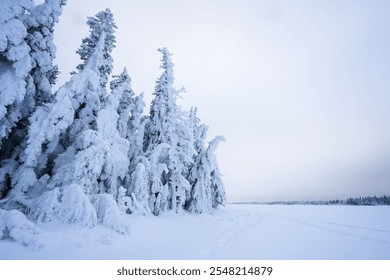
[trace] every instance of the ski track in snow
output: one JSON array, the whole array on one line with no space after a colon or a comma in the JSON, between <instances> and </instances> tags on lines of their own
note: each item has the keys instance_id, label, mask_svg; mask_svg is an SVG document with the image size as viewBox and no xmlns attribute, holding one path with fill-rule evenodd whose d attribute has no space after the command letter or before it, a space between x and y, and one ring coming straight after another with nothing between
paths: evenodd
<instances>
[{"instance_id":1,"label":"ski track in snow","mask_svg":"<svg viewBox=\"0 0 390 280\"><path fill-rule=\"evenodd\" d=\"M220 223L225 224L226 222L229 226L229 230L226 235L221 238L217 243L210 248L202 251L194 255L197 258L201 258L202 256L207 257L213 257L220 253L225 248L229 247L232 243L237 241L239 239L240 235L258 226L264 219L264 217L258 214L254 213L242 213L237 216L233 216L221 217L216 223Z\"/></svg>"}]
</instances>

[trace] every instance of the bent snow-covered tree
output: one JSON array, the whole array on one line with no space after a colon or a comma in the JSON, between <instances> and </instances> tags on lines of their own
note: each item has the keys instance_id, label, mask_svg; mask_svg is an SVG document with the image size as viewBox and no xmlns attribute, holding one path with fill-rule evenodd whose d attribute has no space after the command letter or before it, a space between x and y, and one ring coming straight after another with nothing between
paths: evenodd
<instances>
[{"instance_id":1,"label":"bent snow-covered tree","mask_svg":"<svg viewBox=\"0 0 390 280\"><path fill-rule=\"evenodd\" d=\"M224 205L226 201L224 187L214 152L219 142L224 140L223 136L218 136L209 143L208 147L205 146L205 142L207 134L208 127L200 122L197 116L197 108L191 110L190 115L190 122L193 129L194 137L194 143L196 154L194 157L194 163L191 167L189 175L189 180L191 184L191 193L189 198L186 203L186 209L191 212L200 213L209 212L212 208L216 208L220 205Z\"/></svg>"},{"instance_id":2,"label":"bent snow-covered tree","mask_svg":"<svg viewBox=\"0 0 390 280\"><path fill-rule=\"evenodd\" d=\"M222 136L218 136L210 142L206 152L207 156L206 157L210 165L211 175L211 196L212 208L216 208L220 205L225 205L226 201L226 197L224 185L222 180L222 176L219 169L215 154L215 150L216 150L218 145L221 141L225 141L225 138Z\"/></svg>"},{"instance_id":3,"label":"bent snow-covered tree","mask_svg":"<svg viewBox=\"0 0 390 280\"><path fill-rule=\"evenodd\" d=\"M151 170L151 177L161 182L162 188L152 188L151 200L155 200L152 206L153 213L157 216L160 211L171 209L176 212L180 212L183 208L185 203L186 197L190 190L190 185L187 179L188 167L192 162L192 158L194 150L189 141L191 138L191 133L186 122L185 115L176 103L176 100L180 92L174 88L173 64L170 57L171 55L167 49L163 48L158 50L162 53L162 67L164 71L156 83L150 114L145 137L146 154L149 158L156 157L154 151L158 146L163 144L166 148L162 149L158 159L159 163L165 165L167 171L163 171L159 168Z\"/></svg>"}]
</instances>

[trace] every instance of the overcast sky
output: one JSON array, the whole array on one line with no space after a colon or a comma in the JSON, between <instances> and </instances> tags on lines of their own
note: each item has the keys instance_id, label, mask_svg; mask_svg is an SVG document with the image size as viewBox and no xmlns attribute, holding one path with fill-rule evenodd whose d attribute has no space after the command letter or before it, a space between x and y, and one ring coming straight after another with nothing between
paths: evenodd
<instances>
[{"instance_id":1,"label":"overcast sky","mask_svg":"<svg viewBox=\"0 0 390 280\"><path fill-rule=\"evenodd\" d=\"M184 86L187 90L180 103L185 110L197 105L201 120L210 126L209 138L222 133L227 141L221 144L217 152L229 201L345 198L350 196L390 194L390 1L328 0L324 1L232 0L69 0L55 32L55 42L57 46L57 62L62 73L59 84L63 84L79 62L75 51L89 31L85 19L108 7L112 10L118 27L116 48L113 54L116 74L127 66L136 94L144 92L149 103L156 80L160 74L160 55L155 49L167 46L173 55L177 88Z\"/></svg>"}]
</instances>

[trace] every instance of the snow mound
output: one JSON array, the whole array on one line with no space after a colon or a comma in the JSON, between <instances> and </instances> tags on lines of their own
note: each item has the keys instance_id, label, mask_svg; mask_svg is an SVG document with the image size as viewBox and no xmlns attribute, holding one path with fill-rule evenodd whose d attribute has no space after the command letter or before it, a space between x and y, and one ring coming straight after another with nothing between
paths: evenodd
<instances>
[{"instance_id":1,"label":"snow mound","mask_svg":"<svg viewBox=\"0 0 390 280\"><path fill-rule=\"evenodd\" d=\"M60 220L65 223L72 223L79 224L83 226L93 228L97 223L97 217L96 212L88 197L84 192L81 186L76 184L72 184L63 188L62 199L60 206L59 215Z\"/></svg>"},{"instance_id":2,"label":"snow mound","mask_svg":"<svg viewBox=\"0 0 390 280\"><path fill-rule=\"evenodd\" d=\"M34 250L40 249L43 244L43 240L39 237L40 229L27 219L24 214L19 211L15 210L7 211L0 209L0 240L4 240L8 239L29 247Z\"/></svg>"},{"instance_id":3,"label":"snow mound","mask_svg":"<svg viewBox=\"0 0 390 280\"><path fill-rule=\"evenodd\" d=\"M119 209L112 195L108 194L99 194L95 196L94 204L97 214L98 222L122 234L130 235L130 224L124 213Z\"/></svg>"},{"instance_id":4,"label":"snow mound","mask_svg":"<svg viewBox=\"0 0 390 280\"><path fill-rule=\"evenodd\" d=\"M61 196L59 188L54 188L54 189L43 193L42 195L35 200L34 207L31 208L29 215L31 219L43 222L49 222L53 220L60 211L60 198Z\"/></svg>"}]
</instances>

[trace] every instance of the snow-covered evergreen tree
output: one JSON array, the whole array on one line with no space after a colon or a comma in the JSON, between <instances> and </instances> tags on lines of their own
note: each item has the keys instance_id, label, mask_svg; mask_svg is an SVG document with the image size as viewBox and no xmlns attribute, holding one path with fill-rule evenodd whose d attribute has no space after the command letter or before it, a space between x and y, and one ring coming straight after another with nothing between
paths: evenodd
<instances>
[{"instance_id":1,"label":"snow-covered evergreen tree","mask_svg":"<svg viewBox=\"0 0 390 280\"><path fill-rule=\"evenodd\" d=\"M52 85L56 82L58 71L58 67L52 64L56 54L56 48L53 42L54 38L54 25L58 22L59 17L62 13L62 7L66 4L67 0L45 0L45 3L37 6L32 10L30 16L25 17L25 24L27 28L27 34L26 41L31 50L32 65L32 69L30 73L31 79L35 92L33 95L37 106L41 105L50 101L52 97Z\"/></svg>"},{"instance_id":2,"label":"snow-covered evergreen tree","mask_svg":"<svg viewBox=\"0 0 390 280\"><path fill-rule=\"evenodd\" d=\"M87 23L90 29L90 35L83 40L81 45L77 52L80 56L83 62L76 67L80 71L84 69L89 62L91 56L93 56L99 41L104 33L105 38L102 53L102 59L100 62L98 67L101 87L105 87L107 83L109 75L112 73L113 65L113 60L111 54L112 51L115 47L116 40L115 35L115 31L117 27L114 20L113 15L109 8L105 10L97 13L95 17L88 17Z\"/></svg>"},{"instance_id":3,"label":"snow-covered evergreen tree","mask_svg":"<svg viewBox=\"0 0 390 280\"><path fill-rule=\"evenodd\" d=\"M127 212L144 215L150 212L148 203L149 199L149 182L148 178L149 166L148 161L143 155L143 125L141 125L141 121L144 104L142 94L136 97L131 87L131 80L125 68L120 75L114 77L110 84L112 94L119 94L122 96L119 102L119 106L117 111L119 116L118 123L118 129L120 136L125 138L131 143L127 155L130 162L128 173L124 181L124 185L125 193L121 193L120 197L118 197L118 201L121 205L120 207Z\"/></svg>"},{"instance_id":4,"label":"snow-covered evergreen tree","mask_svg":"<svg viewBox=\"0 0 390 280\"><path fill-rule=\"evenodd\" d=\"M139 177L133 174L137 169L139 164L142 164L149 175L150 171L150 164L148 159L144 156L143 145L144 147L145 126L149 118L142 116L145 105L143 98L143 93L133 98L131 106L130 118L128 122L127 138L130 142L130 147L128 156L130 160L129 175L126 181L126 186L128 190L129 194L134 192L132 178ZM149 188L145 191L149 194Z\"/></svg>"},{"instance_id":5,"label":"snow-covered evergreen tree","mask_svg":"<svg viewBox=\"0 0 390 280\"><path fill-rule=\"evenodd\" d=\"M186 203L186 209L191 212L198 213L209 212L212 208L216 208L220 205L224 205L226 201L224 187L221 177L216 158L214 153L219 142L224 140L223 136L218 136L209 143L207 148L205 144L208 128L206 125L202 124L197 116L197 108L191 110L190 115L190 122L193 129L194 143L196 154L194 157L194 163L191 167L189 175L189 180L191 184L191 194Z\"/></svg>"},{"instance_id":6,"label":"snow-covered evergreen tree","mask_svg":"<svg viewBox=\"0 0 390 280\"><path fill-rule=\"evenodd\" d=\"M62 6L66 4L66 0L47 0L42 4L35 7L31 1L1 1L0 6L2 19L0 25L0 41L4 43L0 52L6 52L6 56L1 55L0 67L5 71L0 70L0 87L4 86L1 90L1 101L6 103L13 102L13 104L6 106L8 111L4 119L0 118L0 143L2 141L0 157L0 199L11 189L11 183L17 175L13 173L22 161L21 154L26 145L25 139L28 132L29 117L35 110L37 105L41 105L51 99L51 87L55 80L57 69L53 64L56 49L53 43L53 27L62 11ZM18 95L17 100L10 100ZM32 177L24 173L24 177Z\"/></svg>"},{"instance_id":7,"label":"snow-covered evergreen tree","mask_svg":"<svg viewBox=\"0 0 390 280\"><path fill-rule=\"evenodd\" d=\"M123 185L123 181L129 169L129 160L128 155L130 144L128 140L121 136L120 132L118 129L120 126L121 118L123 114L121 107L124 98L122 96L128 92L115 88L108 97L104 107L98 114L97 121L98 131L102 136L105 145L106 161L103 165L103 172L99 178L100 184L105 187L99 191L105 193L109 193L113 195L116 200L118 196L118 190L121 185Z\"/></svg>"},{"instance_id":8,"label":"snow-covered evergreen tree","mask_svg":"<svg viewBox=\"0 0 390 280\"><path fill-rule=\"evenodd\" d=\"M56 161L54 171L50 185L60 186L72 183L76 183L82 186L87 194L109 193L116 199L118 195L118 190L121 185L124 178L128 171L129 161L127 156L129 147L129 142L120 136L117 130L117 122L119 117L117 111L120 96L114 94L110 94L107 99L104 108L98 112L97 121L97 130L88 129L79 134L74 145L67 148L66 152L60 155Z\"/></svg>"},{"instance_id":9,"label":"snow-covered evergreen tree","mask_svg":"<svg viewBox=\"0 0 390 280\"><path fill-rule=\"evenodd\" d=\"M189 142L191 133L188 127L187 119L184 118L185 115L176 103L176 99L181 91L176 90L174 87L173 64L170 57L171 55L167 49L163 48L158 50L163 54L162 63L163 73L157 81L150 111L150 115L147 127L147 133L145 136L145 144L147 156L151 157L158 145L163 144L168 148L162 150L160 155L158 161L166 166L167 170L160 174L160 169L155 170L152 168L151 172L158 172L150 176L161 182L162 186L167 186L167 190L158 188L152 188L152 197L156 198L161 197L162 201L154 205L153 213L157 213L165 207L179 213L183 209L187 194L190 190L190 185L187 178L188 167L192 161L192 156L194 151ZM156 178L162 176L160 180ZM159 193L167 191L168 193ZM159 207L162 209L155 209Z\"/></svg>"},{"instance_id":10,"label":"snow-covered evergreen tree","mask_svg":"<svg viewBox=\"0 0 390 280\"><path fill-rule=\"evenodd\" d=\"M130 147L128 156L130 160L129 175L126 181L126 185L128 192L132 199L132 207L129 211L136 214L145 215L151 213L149 204L150 192L150 178L151 166L148 158L144 156L143 145L144 145L145 125L148 120L142 116L145 105L143 98L143 94L140 94L133 99L133 103L131 107L131 113L128 125L128 129L127 138L130 142Z\"/></svg>"},{"instance_id":11,"label":"snow-covered evergreen tree","mask_svg":"<svg viewBox=\"0 0 390 280\"><path fill-rule=\"evenodd\" d=\"M141 215L148 215L151 211L149 207L150 189L150 185L148 175L149 166L145 167L145 161L143 162L139 162L131 176L131 185L129 191L131 198L131 203L129 209L132 214Z\"/></svg>"},{"instance_id":12,"label":"snow-covered evergreen tree","mask_svg":"<svg viewBox=\"0 0 390 280\"><path fill-rule=\"evenodd\" d=\"M219 169L215 154L215 151L218 145L221 141L225 141L225 138L222 136L217 136L210 142L206 152L207 154L207 158L211 167L210 169L211 171L211 180L210 185L211 183L211 188L212 208L216 208L220 205L225 205L226 201L226 195L224 185L222 180L222 176Z\"/></svg>"},{"instance_id":13,"label":"snow-covered evergreen tree","mask_svg":"<svg viewBox=\"0 0 390 280\"><path fill-rule=\"evenodd\" d=\"M27 79L32 68L32 59L30 53L30 48L26 42L27 33L27 29L24 23L24 16L33 10L34 5L33 1L26 0L0 1L0 139L1 149L0 160L7 158L11 155L17 143L10 141L4 143L13 129L18 130L16 127L20 120L26 118L32 111L34 107L34 103L33 96L27 96Z\"/></svg>"},{"instance_id":14,"label":"snow-covered evergreen tree","mask_svg":"<svg viewBox=\"0 0 390 280\"><path fill-rule=\"evenodd\" d=\"M191 167L189 175L189 179L191 186L191 192L190 196L187 201L186 207L190 212L199 213L207 212L211 207L212 201L211 196L210 177L211 173L210 168L210 163L207 157L205 142L207 134L208 127L204 125L200 125L198 117L196 115L196 109L192 109L190 114L190 118L193 129L194 137L194 143L196 151L196 155L194 157L194 163Z\"/></svg>"},{"instance_id":15,"label":"snow-covered evergreen tree","mask_svg":"<svg viewBox=\"0 0 390 280\"><path fill-rule=\"evenodd\" d=\"M30 48L26 42L27 33L27 29L24 23L24 18L34 7L33 1L20 1L1 1L0 4L0 199L7 195L11 188L12 175L18 164L17 156L20 152L23 139L26 133L27 122L26 120L34 109L34 99L32 95L33 91L28 89L32 87L31 83L28 83L29 74L32 68L32 59L30 53Z\"/></svg>"},{"instance_id":16,"label":"snow-covered evergreen tree","mask_svg":"<svg viewBox=\"0 0 390 280\"><path fill-rule=\"evenodd\" d=\"M101 73L101 65L106 65L105 58L105 52L106 40L112 40L112 37L107 38L103 30L94 51L82 70L73 76L72 81L86 75L86 83L75 85L82 88L80 94L73 97L77 100L81 98L82 110L75 110L74 114L75 120L66 131L70 134L67 142L68 146L65 152L59 155L55 162L52 178L49 183L49 189L59 187L65 189L70 185L80 185L86 195L91 196L92 201L101 201L98 195L109 194L114 202L118 197L118 191L124 178L128 171L129 161L127 156L130 142L120 136L118 130L118 123L119 117L118 110L123 91L115 90L108 96L103 108L101 110L100 97L106 95L105 90L100 83ZM111 206L116 208L111 210L115 212L118 205L111 203L105 195L104 204L98 203L97 216L99 221L99 210L108 211L105 207ZM84 207L80 205L76 207Z\"/></svg>"},{"instance_id":17,"label":"snow-covered evergreen tree","mask_svg":"<svg viewBox=\"0 0 390 280\"><path fill-rule=\"evenodd\" d=\"M130 117L128 125L127 139L131 142L131 147L129 153L129 158L133 161L139 156L143 156L144 141L145 131L145 126L149 119L143 117L143 112L145 105L144 98L144 94L142 93L133 99L133 103L131 107Z\"/></svg>"},{"instance_id":18,"label":"snow-covered evergreen tree","mask_svg":"<svg viewBox=\"0 0 390 280\"><path fill-rule=\"evenodd\" d=\"M85 69L92 69L98 76L100 86L98 91L92 92L90 98L88 95L80 96L80 98L84 99L76 111L76 118L70 129L69 137L68 141L73 142L75 137L82 131L89 128L96 129L96 117L97 113L105 99L107 92L105 86L113 68L111 53L115 45L115 32L116 26L111 11L108 9L97 13L95 17L89 17L87 23L90 28L90 35L83 40L81 45L77 52L83 61L84 62L76 67L81 73Z\"/></svg>"},{"instance_id":19,"label":"snow-covered evergreen tree","mask_svg":"<svg viewBox=\"0 0 390 280\"><path fill-rule=\"evenodd\" d=\"M131 203L131 199L127 194L127 190L122 186L120 186L118 190L118 196L117 200L118 208L124 213L128 213L129 208Z\"/></svg>"},{"instance_id":20,"label":"snow-covered evergreen tree","mask_svg":"<svg viewBox=\"0 0 390 280\"><path fill-rule=\"evenodd\" d=\"M56 78L57 68L53 65L56 49L53 43L53 27L62 11L62 6L66 4L66 0L48 0L39 6L34 6L33 1L23 0L1 1L0 6L1 13L0 18L0 85L1 89L0 110L0 141L9 134L14 127L18 125L17 131L27 127L26 119L36 106L48 101L51 96L51 86ZM13 138L24 136L22 132L16 131ZM7 154L4 150L8 148L5 144L2 155ZM14 138L10 144L15 145Z\"/></svg>"},{"instance_id":21,"label":"snow-covered evergreen tree","mask_svg":"<svg viewBox=\"0 0 390 280\"><path fill-rule=\"evenodd\" d=\"M132 89L131 84L131 79L128 73L126 67L119 76L114 74L113 79L110 83L110 88L112 92L120 92L121 97L118 109L119 118L118 121L118 130L121 137L126 138L128 137L128 134L130 118L131 113L134 106L134 96L135 94Z\"/></svg>"},{"instance_id":22,"label":"snow-covered evergreen tree","mask_svg":"<svg viewBox=\"0 0 390 280\"><path fill-rule=\"evenodd\" d=\"M34 185L37 179L33 177L41 176L47 174L52 177L53 173L54 159L58 162L65 158L66 153L67 161L74 156L76 151L72 154L71 150L75 148L76 138L78 138L78 148L82 149L82 144L90 142L97 141L93 134L88 132L84 133L84 137L92 137L84 142L80 140L82 132L91 129L97 129L96 120L97 113L101 107L99 98L105 91L100 87L98 67L102 58L102 53L105 37L103 32L103 34L93 56L89 59L88 66L82 71L72 76L72 80L59 89L53 101L38 107L30 119L31 124L27 140L27 145L22 157L24 163L18 170L14 178L13 186L15 191L26 192L28 188ZM62 157L57 159L58 154L63 153L67 148L67 151Z\"/></svg>"},{"instance_id":23,"label":"snow-covered evergreen tree","mask_svg":"<svg viewBox=\"0 0 390 280\"><path fill-rule=\"evenodd\" d=\"M166 175L168 172L167 164L161 161L166 157L167 152L171 146L165 143L161 143L148 153L148 160L150 163L150 190L149 207L154 215L158 216L161 211L166 211L169 207L168 201L169 195L169 188L168 183L166 179Z\"/></svg>"}]
</instances>

